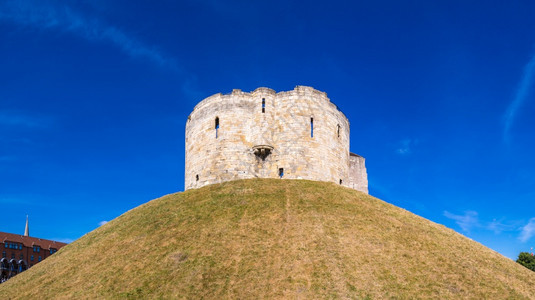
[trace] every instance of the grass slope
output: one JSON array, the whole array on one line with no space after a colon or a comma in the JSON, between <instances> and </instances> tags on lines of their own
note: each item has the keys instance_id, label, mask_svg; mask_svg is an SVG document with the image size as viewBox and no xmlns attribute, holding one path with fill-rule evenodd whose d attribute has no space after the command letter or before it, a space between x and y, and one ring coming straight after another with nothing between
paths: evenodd
<instances>
[{"instance_id":1,"label":"grass slope","mask_svg":"<svg viewBox=\"0 0 535 300\"><path fill-rule=\"evenodd\" d=\"M518 299L535 297L535 273L489 249L446 228L370 196L334 184L300 180L255 179L231 182L164 196L130 211L72 243L38 265L0 285L0 298L100 299L105 298L305 298L437 298Z\"/></svg>"}]
</instances>

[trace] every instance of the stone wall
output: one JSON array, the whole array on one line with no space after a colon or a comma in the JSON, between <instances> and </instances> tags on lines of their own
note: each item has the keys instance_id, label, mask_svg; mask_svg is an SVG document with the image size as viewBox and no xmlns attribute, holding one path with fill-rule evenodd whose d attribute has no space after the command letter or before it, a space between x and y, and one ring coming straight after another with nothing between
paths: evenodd
<instances>
[{"instance_id":1,"label":"stone wall","mask_svg":"<svg viewBox=\"0 0 535 300\"><path fill-rule=\"evenodd\" d=\"M196 188L210 184L233 180L259 177L266 178L302 179L306 179L333 182L368 192L363 158L358 176L350 177L349 132L349 122L343 113L328 99L326 94L310 87L298 86L293 91L279 92L266 88L259 88L250 93L234 90L228 95L216 94L205 99L198 104L188 118L186 126L186 150L185 189ZM357 182L364 177L366 182Z\"/></svg>"},{"instance_id":2,"label":"stone wall","mask_svg":"<svg viewBox=\"0 0 535 300\"><path fill-rule=\"evenodd\" d=\"M368 186L367 173L365 165L365 159L357 154L350 153L349 176L350 180L349 187L363 192L368 193Z\"/></svg>"}]
</instances>

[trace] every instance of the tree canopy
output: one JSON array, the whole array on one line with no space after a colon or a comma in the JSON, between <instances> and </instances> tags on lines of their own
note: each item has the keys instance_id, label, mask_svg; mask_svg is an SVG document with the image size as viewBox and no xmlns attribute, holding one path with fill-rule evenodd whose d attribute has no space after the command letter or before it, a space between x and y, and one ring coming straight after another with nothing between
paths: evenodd
<instances>
[{"instance_id":1,"label":"tree canopy","mask_svg":"<svg viewBox=\"0 0 535 300\"><path fill-rule=\"evenodd\" d=\"M517 260L515 261L518 263L533 271L535 271L535 256L527 252L521 252L519 255Z\"/></svg>"}]
</instances>

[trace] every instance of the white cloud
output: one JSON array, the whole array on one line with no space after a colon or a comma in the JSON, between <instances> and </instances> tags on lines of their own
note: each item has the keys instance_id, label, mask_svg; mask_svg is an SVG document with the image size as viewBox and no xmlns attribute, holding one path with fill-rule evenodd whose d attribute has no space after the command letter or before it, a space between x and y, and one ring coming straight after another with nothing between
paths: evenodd
<instances>
[{"instance_id":1,"label":"white cloud","mask_svg":"<svg viewBox=\"0 0 535 300\"><path fill-rule=\"evenodd\" d=\"M98 222L99 226L102 226L106 224L107 223L109 222L105 220L102 220L104 221L100 221L99 224Z\"/></svg>"},{"instance_id":2,"label":"white cloud","mask_svg":"<svg viewBox=\"0 0 535 300\"><path fill-rule=\"evenodd\" d=\"M504 138L505 142L509 142L510 138L509 133L516 116L519 109L524 103L528 97L530 89L533 84L533 77L535 70L535 56L534 54L530 61L526 64L522 78L515 92L515 95L513 100L509 105L504 116L505 125L504 126Z\"/></svg>"},{"instance_id":3,"label":"white cloud","mask_svg":"<svg viewBox=\"0 0 535 300\"><path fill-rule=\"evenodd\" d=\"M471 229L475 227L479 227L478 213L474 211L466 211L464 215L456 215L451 213L447 211L444 211L444 216L455 221L456 224L459 225L464 232L470 232Z\"/></svg>"},{"instance_id":4,"label":"white cloud","mask_svg":"<svg viewBox=\"0 0 535 300\"><path fill-rule=\"evenodd\" d=\"M535 218L531 218L528 223L524 226L522 228L519 238L520 241L525 242L535 235Z\"/></svg>"},{"instance_id":5,"label":"white cloud","mask_svg":"<svg viewBox=\"0 0 535 300\"><path fill-rule=\"evenodd\" d=\"M57 30L71 33L91 41L96 40L110 42L120 48L123 52L132 57L146 59L158 65L168 67L176 70L176 64L173 58L167 57L153 47L150 47L116 27L105 24L101 20L84 16L67 6L66 2L40 1L19 1L9 0L0 2L0 21L5 21L15 23L22 26L31 27L42 30Z\"/></svg>"}]
</instances>

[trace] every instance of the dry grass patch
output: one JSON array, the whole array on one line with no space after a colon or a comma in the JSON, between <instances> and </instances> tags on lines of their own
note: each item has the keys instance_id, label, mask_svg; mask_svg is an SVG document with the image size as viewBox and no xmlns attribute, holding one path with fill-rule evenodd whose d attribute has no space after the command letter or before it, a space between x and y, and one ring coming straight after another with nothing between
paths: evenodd
<instances>
[{"instance_id":1,"label":"dry grass patch","mask_svg":"<svg viewBox=\"0 0 535 300\"><path fill-rule=\"evenodd\" d=\"M495 299L528 299L535 294L534 273L495 252L448 229L370 196L334 184L301 180L282 180L257 179L231 182L161 197L132 210L65 247L56 254L31 269L0 285L0 297L7 298L93 299L98 298L211 298L224 299L291 298L306 299L321 298L382 299L386 298Z\"/></svg>"}]
</instances>

